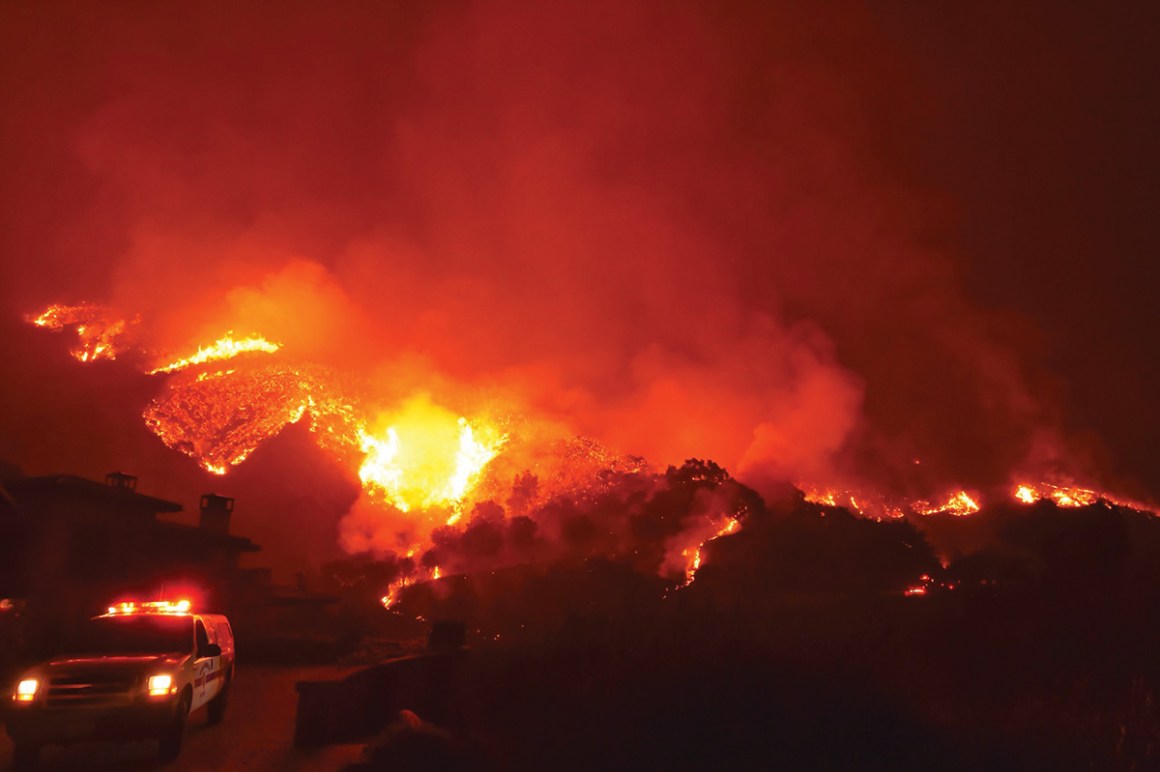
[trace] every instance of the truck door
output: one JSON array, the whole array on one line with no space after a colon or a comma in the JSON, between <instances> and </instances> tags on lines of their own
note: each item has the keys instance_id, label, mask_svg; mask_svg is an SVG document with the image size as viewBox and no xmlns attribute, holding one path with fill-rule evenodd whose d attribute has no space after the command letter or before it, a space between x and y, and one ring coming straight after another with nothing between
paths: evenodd
<instances>
[{"instance_id":1,"label":"truck door","mask_svg":"<svg viewBox=\"0 0 1160 772\"><path fill-rule=\"evenodd\" d=\"M218 673L220 657L208 656L207 648L211 645L203 620L197 619L195 628L196 650L194 669L193 700L191 710L199 708L211 699L215 692L214 688Z\"/></svg>"}]
</instances>

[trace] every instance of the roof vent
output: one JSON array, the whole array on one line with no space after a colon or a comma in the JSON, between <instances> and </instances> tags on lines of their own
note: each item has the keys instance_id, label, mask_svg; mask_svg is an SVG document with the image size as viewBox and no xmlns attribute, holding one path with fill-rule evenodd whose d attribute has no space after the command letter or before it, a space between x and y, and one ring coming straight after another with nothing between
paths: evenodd
<instances>
[{"instance_id":1,"label":"roof vent","mask_svg":"<svg viewBox=\"0 0 1160 772\"><path fill-rule=\"evenodd\" d=\"M105 484L110 487L127 490L131 492L135 492L138 478L136 476L125 474L121 472L110 472L105 477Z\"/></svg>"}]
</instances>

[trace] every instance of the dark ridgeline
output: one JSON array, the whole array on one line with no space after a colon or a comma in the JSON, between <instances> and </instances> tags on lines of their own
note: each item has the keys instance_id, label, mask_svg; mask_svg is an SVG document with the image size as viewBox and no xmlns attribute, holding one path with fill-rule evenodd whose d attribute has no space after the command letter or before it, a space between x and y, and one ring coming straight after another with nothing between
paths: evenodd
<instances>
[{"instance_id":1,"label":"dark ridgeline","mask_svg":"<svg viewBox=\"0 0 1160 772\"><path fill-rule=\"evenodd\" d=\"M768 506L722 473L705 475L701 465L670 472L656 495L641 496L639 480L608 486L602 495L545 504L555 509L564 545L556 546L494 503L480 507L457 534L442 532L436 539L440 565L460 565L463 572L404 589L397 610L402 617L465 620L472 649L470 707L473 730L486 746L457 757L455 769L777 769L896 770L1149 769L1160 763L1160 621L1160 518L1103 503L1069 510L1048 502L991 506L968 518L877 522L796 498ZM669 532L711 494L745 514L742 529L705 545L705 562L691 585L679 589L656 574L657 554L642 562L643 547L609 537L616 511L640 535ZM383 741L423 744L400 720ZM956 553L956 530L972 548ZM905 595L915 585L926 594Z\"/></svg>"}]
</instances>

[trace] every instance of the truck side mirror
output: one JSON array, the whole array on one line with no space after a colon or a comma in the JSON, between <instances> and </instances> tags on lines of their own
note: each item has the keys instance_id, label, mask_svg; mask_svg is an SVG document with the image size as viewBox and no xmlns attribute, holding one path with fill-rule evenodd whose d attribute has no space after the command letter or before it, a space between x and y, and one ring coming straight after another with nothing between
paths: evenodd
<instances>
[{"instance_id":1,"label":"truck side mirror","mask_svg":"<svg viewBox=\"0 0 1160 772\"><path fill-rule=\"evenodd\" d=\"M198 653L198 658L216 657L221 656L222 652L220 645L215 643L210 643L201 648Z\"/></svg>"}]
</instances>

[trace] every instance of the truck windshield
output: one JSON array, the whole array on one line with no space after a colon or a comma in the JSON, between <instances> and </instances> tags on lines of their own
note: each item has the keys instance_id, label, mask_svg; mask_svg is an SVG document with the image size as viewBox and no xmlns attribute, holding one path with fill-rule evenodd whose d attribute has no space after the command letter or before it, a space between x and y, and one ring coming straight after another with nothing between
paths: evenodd
<instances>
[{"instance_id":1,"label":"truck windshield","mask_svg":"<svg viewBox=\"0 0 1160 772\"><path fill-rule=\"evenodd\" d=\"M67 653L88 654L157 654L188 650L192 648L193 619L187 616L142 616L103 617L90 620L75 631L64 648Z\"/></svg>"}]
</instances>

